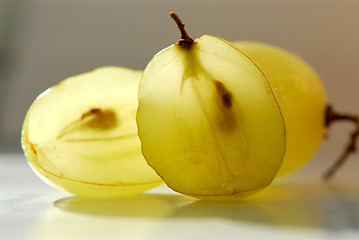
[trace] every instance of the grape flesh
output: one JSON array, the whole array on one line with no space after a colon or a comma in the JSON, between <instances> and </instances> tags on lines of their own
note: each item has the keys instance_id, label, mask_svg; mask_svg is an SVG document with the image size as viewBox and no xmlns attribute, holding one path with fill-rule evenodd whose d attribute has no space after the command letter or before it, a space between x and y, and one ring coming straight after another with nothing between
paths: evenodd
<instances>
[{"instance_id":1,"label":"grape flesh","mask_svg":"<svg viewBox=\"0 0 359 240\"><path fill-rule=\"evenodd\" d=\"M287 143L287 147L284 159L277 176L284 176L294 171L305 164L315 153L318 149L325 135L325 119L326 99L325 90L317 73L303 60L291 53L283 49L267 44L252 42L235 42L234 45L247 54L261 67L267 76L278 99L284 118L286 129Z\"/></svg>"},{"instance_id":2,"label":"grape flesh","mask_svg":"<svg viewBox=\"0 0 359 240\"><path fill-rule=\"evenodd\" d=\"M52 87L39 96L31 106L25 118L22 133L22 147L29 163L35 172L46 182L56 187L81 196L110 197L127 194L139 193L162 184L162 180L158 176L147 164L142 156L135 118L137 106L137 99L138 85L143 72L117 67L103 67L93 71L69 78Z\"/></svg>"},{"instance_id":3,"label":"grape flesh","mask_svg":"<svg viewBox=\"0 0 359 240\"><path fill-rule=\"evenodd\" d=\"M253 194L270 184L280 167L285 149L285 134L283 118L279 106L268 81L263 73L253 61L229 43L219 38L206 35L198 39L190 46L183 47L175 44L163 50L156 55L145 69L140 85L137 118L138 131L144 156L148 162L164 180L169 187L178 192L200 198L220 198L243 197Z\"/></svg>"}]
</instances>

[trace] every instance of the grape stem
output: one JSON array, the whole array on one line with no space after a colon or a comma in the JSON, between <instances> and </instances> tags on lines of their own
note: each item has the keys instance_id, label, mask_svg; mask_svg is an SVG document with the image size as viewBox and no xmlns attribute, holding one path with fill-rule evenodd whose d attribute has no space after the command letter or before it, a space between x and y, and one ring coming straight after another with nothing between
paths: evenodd
<instances>
[{"instance_id":1,"label":"grape stem","mask_svg":"<svg viewBox=\"0 0 359 240\"><path fill-rule=\"evenodd\" d=\"M341 114L334 111L332 106L328 105L326 111L326 113L325 124L327 128L334 122L341 121L349 121L355 124L356 128L355 129L351 134L351 137L349 142L342 154L339 158L327 171L324 175L324 180L328 180L332 178L333 176L337 171L345 162L350 154L355 152L357 150L356 147L359 136L359 116L352 115L348 114Z\"/></svg>"},{"instance_id":2,"label":"grape stem","mask_svg":"<svg viewBox=\"0 0 359 240\"><path fill-rule=\"evenodd\" d=\"M181 47L190 47L194 42L194 41L190 36L185 30L185 26L182 22L178 16L175 12L170 12L169 15L175 22L176 23L181 34L179 41L176 44Z\"/></svg>"}]
</instances>

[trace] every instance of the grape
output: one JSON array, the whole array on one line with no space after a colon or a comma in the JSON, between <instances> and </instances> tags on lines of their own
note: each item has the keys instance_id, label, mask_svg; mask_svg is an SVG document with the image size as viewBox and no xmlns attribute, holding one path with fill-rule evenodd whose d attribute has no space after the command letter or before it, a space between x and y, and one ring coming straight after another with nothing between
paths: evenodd
<instances>
[{"instance_id":1,"label":"grape","mask_svg":"<svg viewBox=\"0 0 359 240\"><path fill-rule=\"evenodd\" d=\"M267 79L259 67L248 57L228 42L217 37L206 35L194 40L189 37L177 16L172 13L171 17L175 19L182 33L180 41L156 54L144 71L139 90L139 104L137 114L138 133L141 141L143 154L149 165L153 167L171 189L184 194L204 199L219 198L245 197L258 191L270 184L280 167L285 152L285 136L284 123L278 103Z\"/></svg>"},{"instance_id":2,"label":"grape","mask_svg":"<svg viewBox=\"0 0 359 240\"><path fill-rule=\"evenodd\" d=\"M234 45L249 55L263 70L267 76L278 99L284 118L286 128L287 146L285 156L281 167L277 176L287 175L305 164L312 157L319 147L323 139L325 132L325 122L326 98L325 91L320 79L316 72L305 62L301 59L288 51L266 44L254 42L235 42Z\"/></svg>"},{"instance_id":3,"label":"grape","mask_svg":"<svg viewBox=\"0 0 359 240\"><path fill-rule=\"evenodd\" d=\"M43 93L34 101L26 115L22 132L22 147L29 163L35 172L46 182L56 187L78 195L100 197L111 197L126 194L138 193L160 185L162 181L158 176L147 164L142 156L135 118L137 106L137 98L138 86L142 72L118 67L103 67L90 72L69 78L52 87Z\"/></svg>"}]
</instances>

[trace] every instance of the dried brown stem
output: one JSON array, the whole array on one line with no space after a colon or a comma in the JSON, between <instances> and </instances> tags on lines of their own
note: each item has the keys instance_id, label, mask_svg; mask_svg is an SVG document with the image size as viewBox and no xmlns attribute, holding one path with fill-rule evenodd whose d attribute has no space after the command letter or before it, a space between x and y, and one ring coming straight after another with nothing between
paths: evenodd
<instances>
[{"instance_id":1,"label":"dried brown stem","mask_svg":"<svg viewBox=\"0 0 359 240\"><path fill-rule=\"evenodd\" d=\"M359 136L359 116L352 115L348 114L340 114L334 111L332 107L328 105L326 111L326 122L325 122L327 129L333 122L342 121L349 121L355 124L356 128L355 129L351 134L351 137L349 142L344 151L337 161L333 164L323 176L325 180L330 180L337 171L345 162L350 154L355 152L356 151L356 147Z\"/></svg>"},{"instance_id":2,"label":"dried brown stem","mask_svg":"<svg viewBox=\"0 0 359 240\"><path fill-rule=\"evenodd\" d=\"M169 16L174 20L177 25L179 30L181 34L180 40L177 43L178 46L183 47L187 47L191 46L194 42L194 41L190 36L185 30L185 26L182 22L178 16L175 12L170 12Z\"/></svg>"}]
</instances>

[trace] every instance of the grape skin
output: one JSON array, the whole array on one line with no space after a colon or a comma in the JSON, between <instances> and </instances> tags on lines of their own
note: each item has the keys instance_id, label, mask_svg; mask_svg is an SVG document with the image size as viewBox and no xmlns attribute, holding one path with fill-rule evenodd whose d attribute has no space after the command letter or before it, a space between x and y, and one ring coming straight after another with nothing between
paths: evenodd
<instances>
[{"instance_id":1,"label":"grape skin","mask_svg":"<svg viewBox=\"0 0 359 240\"><path fill-rule=\"evenodd\" d=\"M278 100L283 114L286 128L287 147L284 159L281 167L277 175L279 177L289 174L303 166L306 162L310 160L318 149L325 135L325 120L326 96L324 87L317 73L303 60L291 53L283 49L267 44L255 42L233 42L235 46L250 56L263 70L267 76Z\"/></svg>"},{"instance_id":2,"label":"grape skin","mask_svg":"<svg viewBox=\"0 0 359 240\"><path fill-rule=\"evenodd\" d=\"M53 186L78 195L96 197L113 197L122 195L139 193L160 185L162 181L152 169L148 166L141 153L140 142L138 138L135 117L137 106L137 97L138 85L142 72L119 67L103 67L90 72L66 79L43 93L34 101L25 118L22 133L22 147L30 165L37 174L46 182Z\"/></svg>"},{"instance_id":3,"label":"grape skin","mask_svg":"<svg viewBox=\"0 0 359 240\"><path fill-rule=\"evenodd\" d=\"M281 113L268 81L263 73L253 61L226 41L212 36L206 35L195 40L193 46L185 47L174 45L162 51L153 58L145 70L140 85L137 117L138 131L142 144L143 153L147 161L164 180L169 187L178 192L204 199L222 199L249 196L270 184L281 164L285 149L284 125Z\"/></svg>"}]
</instances>

